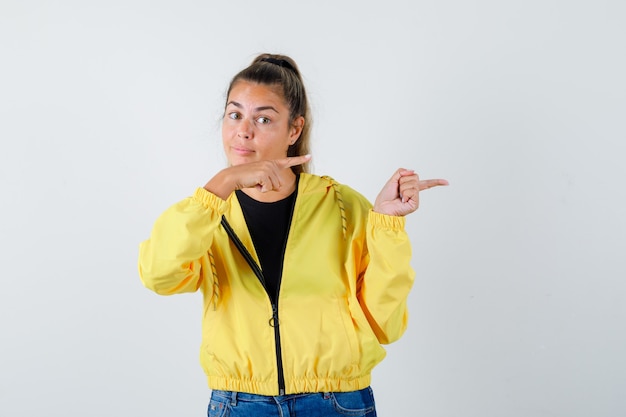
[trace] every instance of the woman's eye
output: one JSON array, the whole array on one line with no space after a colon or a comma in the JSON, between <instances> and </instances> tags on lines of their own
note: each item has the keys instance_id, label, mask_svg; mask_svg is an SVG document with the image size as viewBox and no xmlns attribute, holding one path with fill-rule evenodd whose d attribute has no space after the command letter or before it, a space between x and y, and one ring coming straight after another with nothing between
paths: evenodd
<instances>
[{"instance_id":1,"label":"woman's eye","mask_svg":"<svg viewBox=\"0 0 626 417\"><path fill-rule=\"evenodd\" d=\"M266 124L270 123L270 119L266 117L259 117L258 119L257 117L257 122L261 124Z\"/></svg>"},{"instance_id":2,"label":"woman's eye","mask_svg":"<svg viewBox=\"0 0 626 417\"><path fill-rule=\"evenodd\" d=\"M239 113L235 112L233 112L228 114L228 117L233 120L236 120L241 118Z\"/></svg>"}]
</instances>

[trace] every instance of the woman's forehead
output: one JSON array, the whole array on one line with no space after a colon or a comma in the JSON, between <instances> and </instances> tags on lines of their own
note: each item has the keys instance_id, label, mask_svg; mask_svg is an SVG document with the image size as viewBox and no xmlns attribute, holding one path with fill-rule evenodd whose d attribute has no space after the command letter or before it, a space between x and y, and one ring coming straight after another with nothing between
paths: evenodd
<instances>
[{"instance_id":1,"label":"woman's forehead","mask_svg":"<svg viewBox=\"0 0 626 417\"><path fill-rule=\"evenodd\" d=\"M241 80L234 83L229 93L227 100L227 105L234 101L240 104L255 104L262 105L270 103L286 106L286 103L279 85L270 85Z\"/></svg>"}]
</instances>

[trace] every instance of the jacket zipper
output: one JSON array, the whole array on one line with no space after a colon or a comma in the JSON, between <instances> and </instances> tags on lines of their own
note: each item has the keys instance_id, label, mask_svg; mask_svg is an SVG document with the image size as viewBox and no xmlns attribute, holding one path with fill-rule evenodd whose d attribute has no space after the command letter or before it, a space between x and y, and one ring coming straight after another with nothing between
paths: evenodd
<instances>
[{"instance_id":1,"label":"jacket zipper","mask_svg":"<svg viewBox=\"0 0 626 417\"><path fill-rule=\"evenodd\" d=\"M270 300L272 311L272 316L269 321L269 325L274 328L275 344L278 379L278 387L279 395L285 395L285 388L284 373L282 359L282 351L279 327L280 323L278 313L278 301L282 277L282 266L278 280L275 298L272 297L267 287L261 268L252 257L227 221L222 215L222 224L238 249L248 263L259 280ZM283 246L283 260L286 248L297 197L299 181L299 175L296 176L296 186L294 199L289 218L289 223L287 229L287 234Z\"/></svg>"},{"instance_id":2,"label":"jacket zipper","mask_svg":"<svg viewBox=\"0 0 626 417\"><path fill-rule=\"evenodd\" d=\"M280 341L279 324L277 300L278 298L278 290L276 296L276 301L272 298L268 289L261 269L243 244L227 221L223 215L222 217L222 224L231 239L237 248L244 257L264 289L270 301L272 309L272 316L269 320L269 325L274 328L278 379L279 394L283 396L285 391L284 374L282 367L282 358Z\"/></svg>"},{"instance_id":3,"label":"jacket zipper","mask_svg":"<svg viewBox=\"0 0 626 417\"><path fill-rule=\"evenodd\" d=\"M269 325L274 329L275 343L275 348L278 378L278 385L279 395L285 395L285 388L284 373L282 359L282 353L280 333L280 323L278 315L278 296L280 285L280 277L279 279L277 291L275 299L270 295L263 275L259 267L257 276L267 295L270 300L272 309L272 316L269 321Z\"/></svg>"},{"instance_id":4,"label":"jacket zipper","mask_svg":"<svg viewBox=\"0 0 626 417\"><path fill-rule=\"evenodd\" d=\"M278 309L278 296L281 279L279 279L277 291L275 299L271 296L266 284L261 268L258 265L251 257L248 252L249 259L248 261L254 272L269 298L272 309L272 316L269 320L268 324L274 329L276 358L278 378L278 385L279 395L285 395L285 389L284 374L282 360L282 354L279 324ZM246 250L242 243L239 240L240 250Z\"/></svg>"},{"instance_id":5,"label":"jacket zipper","mask_svg":"<svg viewBox=\"0 0 626 417\"><path fill-rule=\"evenodd\" d=\"M255 265L258 269L257 276L270 300L272 308L272 316L269 321L269 325L274 329L276 355L278 379L278 387L279 395L285 395L285 384L282 357L282 351L280 333L280 322L278 314L278 303L279 295L282 279L282 269L279 277L275 296L272 297L267 287L262 271L255 262ZM291 212L287 236L285 238L283 249L283 255L285 252L295 204L295 197Z\"/></svg>"},{"instance_id":6,"label":"jacket zipper","mask_svg":"<svg viewBox=\"0 0 626 417\"><path fill-rule=\"evenodd\" d=\"M280 334L279 327L280 325L278 315L278 311L277 302L272 304L273 315L270 321L270 326L274 328L275 339L276 355L277 363L278 379L278 383L279 395L285 395L285 387L284 374L282 360L282 354Z\"/></svg>"},{"instance_id":7,"label":"jacket zipper","mask_svg":"<svg viewBox=\"0 0 626 417\"><path fill-rule=\"evenodd\" d=\"M276 358L277 362L278 382L279 395L285 395L285 386L284 373L282 359L282 351L280 335L280 322L278 314L278 300L282 281L283 265L281 265L280 275L278 279L275 298L272 298L263 281L262 283L270 299L272 306L272 317L270 320L270 324L274 329L275 336ZM283 262L290 231L297 198L299 179L299 174L296 177L296 185L295 194L289 218L289 223L287 229L287 233L283 245Z\"/></svg>"}]
</instances>

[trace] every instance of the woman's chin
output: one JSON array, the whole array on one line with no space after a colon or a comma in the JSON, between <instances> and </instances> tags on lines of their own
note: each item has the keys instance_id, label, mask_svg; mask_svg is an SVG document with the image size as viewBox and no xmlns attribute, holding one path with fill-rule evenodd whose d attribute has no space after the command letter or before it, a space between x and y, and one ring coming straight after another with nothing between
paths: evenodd
<instances>
[{"instance_id":1,"label":"woman's chin","mask_svg":"<svg viewBox=\"0 0 626 417\"><path fill-rule=\"evenodd\" d=\"M229 159L229 165L231 166L235 166L244 164L252 162L254 162L254 159L250 156L241 156L237 155L239 156L231 156Z\"/></svg>"}]
</instances>

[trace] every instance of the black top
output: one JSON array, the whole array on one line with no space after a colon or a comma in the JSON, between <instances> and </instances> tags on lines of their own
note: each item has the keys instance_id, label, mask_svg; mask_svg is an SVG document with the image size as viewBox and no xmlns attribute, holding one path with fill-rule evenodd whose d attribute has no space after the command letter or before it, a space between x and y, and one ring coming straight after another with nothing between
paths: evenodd
<instances>
[{"instance_id":1,"label":"black top","mask_svg":"<svg viewBox=\"0 0 626 417\"><path fill-rule=\"evenodd\" d=\"M256 251L258 255L262 272L265 279L267 292L272 301L276 301L281 278L284 254L296 195L296 191L284 199L269 203L256 201L238 189L236 195L240 204Z\"/></svg>"}]
</instances>

